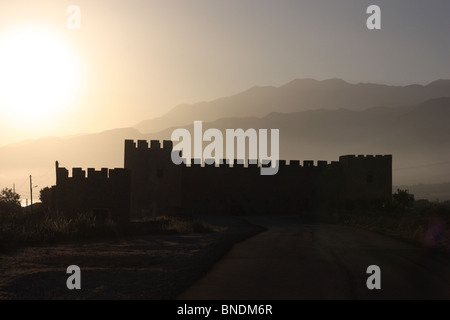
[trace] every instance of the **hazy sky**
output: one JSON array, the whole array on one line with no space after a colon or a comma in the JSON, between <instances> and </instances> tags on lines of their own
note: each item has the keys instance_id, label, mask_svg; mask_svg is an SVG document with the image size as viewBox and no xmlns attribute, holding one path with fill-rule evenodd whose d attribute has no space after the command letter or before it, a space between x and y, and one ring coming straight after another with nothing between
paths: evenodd
<instances>
[{"instance_id":1,"label":"hazy sky","mask_svg":"<svg viewBox=\"0 0 450 320\"><path fill-rule=\"evenodd\" d=\"M446 0L373 0L369 1L353 0L162 0L26 0L1 0L0 5L0 44L4 34L24 24L49 28L63 38L79 59L83 82L69 108L50 121L38 121L32 125L0 118L0 145L14 141L46 135L60 135L99 131L112 128L130 126L142 120L163 114L176 104L197 102L234 94L253 86L262 85L280 86L296 78L342 78L350 82L371 82L391 84L427 83L439 78L450 78L450 18L450 1ZM382 31L369 31L366 27L366 8L372 4L380 5L382 12ZM73 3L81 8L81 30L69 30L66 26L67 15L66 8Z\"/></svg>"}]
</instances>

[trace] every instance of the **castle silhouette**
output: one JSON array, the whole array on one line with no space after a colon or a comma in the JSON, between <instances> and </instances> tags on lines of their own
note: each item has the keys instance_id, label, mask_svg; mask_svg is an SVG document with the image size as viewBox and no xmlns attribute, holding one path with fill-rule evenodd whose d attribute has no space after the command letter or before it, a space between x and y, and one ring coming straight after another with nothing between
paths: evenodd
<instances>
[{"instance_id":1,"label":"castle silhouette","mask_svg":"<svg viewBox=\"0 0 450 320\"><path fill-rule=\"evenodd\" d=\"M337 162L317 161L304 161L302 166L299 160L279 161L279 172L272 176L260 176L259 165L235 160L232 166L225 164L194 164L194 158L191 165L175 165L170 158L174 147L172 141L163 141L162 148L160 141L154 140L150 142L150 148L147 141L125 140L124 168L95 170L88 168L87 173L80 168L73 168L71 178L68 170L59 166L56 161L56 186L52 186L52 204L53 210L67 214L86 212L105 215L115 221L124 222L144 216L191 214L221 214L244 215L273 214L299 214L322 208L334 208L359 203L381 203L392 199L392 155L362 156L349 155L341 156Z\"/></svg>"}]
</instances>

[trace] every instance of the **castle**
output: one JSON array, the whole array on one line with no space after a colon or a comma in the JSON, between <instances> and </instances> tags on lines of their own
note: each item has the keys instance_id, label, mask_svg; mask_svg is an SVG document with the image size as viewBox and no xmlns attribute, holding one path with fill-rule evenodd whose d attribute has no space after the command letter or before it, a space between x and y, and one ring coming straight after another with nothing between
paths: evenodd
<instances>
[{"instance_id":1,"label":"castle","mask_svg":"<svg viewBox=\"0 0 450 320\"><path fill-rule=\"evenodd\" d=\"M125 140L124 168L98 171L88 168L88 176L81 168L74 168L71 178L65 168L56 167L56 184L53 188L53 205L55 210L66 212L106 212L113 220L122 221L145 216L167 215L188 213L199 214L231 214L236 215L269 214L297 214L319 208L331 208L352 203L372 203L392 200L392 155L360 156L349 155L340 157L338 162L317 161L316 165L313 161L279 161L279 170L276 175L268 176L260 175L258 165L235 160L232 166L227 164L208 164L174 165L171 159L173 148L173 141L164 141L162 147L160 141L141 141Z\"/></svg>"}]
</instances>

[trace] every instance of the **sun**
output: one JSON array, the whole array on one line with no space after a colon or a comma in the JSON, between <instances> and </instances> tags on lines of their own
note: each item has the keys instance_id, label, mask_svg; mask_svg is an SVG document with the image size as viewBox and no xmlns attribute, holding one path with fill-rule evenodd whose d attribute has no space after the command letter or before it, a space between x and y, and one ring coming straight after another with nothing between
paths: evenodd
<instances>
[{"instance_id":1,"label":"sun","mask_svg":"<svg viewBox=\"0 0 450 320\"><path fill-rule=\"evenodd\" d=\"M80 88L81 74L80 63L74 51L68 44L65 39L45 28L33 26L27 26L12 30L0 36L0 114L14 124L25 124L44 125L53 121L57 122L60 116L67 112L73 103Z\"/></svg>"}]
</instances>

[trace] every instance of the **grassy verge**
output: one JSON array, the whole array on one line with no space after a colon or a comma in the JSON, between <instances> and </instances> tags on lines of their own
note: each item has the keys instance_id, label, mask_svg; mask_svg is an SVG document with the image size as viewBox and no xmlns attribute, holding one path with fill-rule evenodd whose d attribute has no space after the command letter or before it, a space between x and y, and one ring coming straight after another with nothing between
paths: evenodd
<instances>
[{"instance_id":1,"label":"grassy verge","mask_svg":"<svg viewBox=\"0 0 450 320\"><path fill-rule=\"evenodd\" d=\"M221 227L213 226L210 224L203 221L190 219L185 219L176 217L166 216L162 216L155 218L148 218L134 222L135 225L140 225L144 231L154 232L161 231L171 232L175 232L179 234L198 233L205 233L220 232L225 230Z\"/></svg>"},{"instance_id":2,"label":"grassy verge","mask_svg":"<svg viewBox=\"0 0 450 320\"><path fill-rule=\"evenodd\" d=\"M13 254L0 256L0 299L71 299L78 300L107 299L148 300L175 299L185 290L197 281L236 244L264 230L236 217L206 217L198 218L208 222L213 229L224 230L223 232L145 236L136 236L112 239L88 241L81 244L74 242L61 244L36 246L24 248ZM72 264L78 264L82 270L82 290L67 291L65 284L67 279L66 268ZM165 223L172 218L149 219L147 226L158 223Z\"/></svg>"},{"instance_id":3,"label":"grassy verge","mask_svg":"<svg viewBox=\"0 0 450 320\"><path fill-rule=\"evenodd\" d=\"M337 211L331 216L322 215L322 221L336 223L354 227L360 228L406 240L430 249L450 251L450 206L435 204L431 204L423 208L415 207L404 209L386 210L368 210Z\"/></svg>"},{"instance_id":4,"label":"grassy verge","mask_svg":"<svg viewBox=\"0 0 450 320\"><path fill-rule=\"evenodd\" d=\"M202 221L180 219L175 217L160 217L153 219L148 219L123 225L119 225L113 222L109 222L98 225L94 216L90 214L80 214L71 218L62 215L50 216L39 213L34 214L24 213L15 213L17 214L0 215L0 253L31 245L54 244L69 241L80 241L96 239L115 238L126 236L160 234L209 233L223 231L221 228L213 226Z\"/></svg>"}]
</instances>

